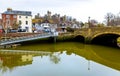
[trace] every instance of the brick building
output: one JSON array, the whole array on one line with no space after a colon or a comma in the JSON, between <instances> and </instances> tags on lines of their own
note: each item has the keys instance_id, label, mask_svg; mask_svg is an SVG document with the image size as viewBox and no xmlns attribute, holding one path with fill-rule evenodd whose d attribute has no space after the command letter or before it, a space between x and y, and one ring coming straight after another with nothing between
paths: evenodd
<instances>
[{"instance_id":1,"label":"brick building","mask_svg":"<svg viewBox=\"0 0 120 76\"><path fill-rule=\"evenodd\" d=\"M2 26L2 19L0 19L0 26Z\"/></svg>"}]
</instances>

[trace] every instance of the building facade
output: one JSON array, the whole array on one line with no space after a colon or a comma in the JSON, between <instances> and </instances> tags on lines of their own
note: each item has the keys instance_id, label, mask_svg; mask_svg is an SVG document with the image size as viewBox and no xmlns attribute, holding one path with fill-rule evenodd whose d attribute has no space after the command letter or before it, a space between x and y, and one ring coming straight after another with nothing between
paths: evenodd
<instances>
[{"instance_id":1,"label":"building facade","mask_svg":"<svg viewBox=\"0 0 120 76\"><path fill-rule=\"evenodd\" d=\"M7 11L6 11L3 13L2 14L3 28L6 29L15 29L23 31L24 29L24 32L32 32L32 16L30 11L21 11L13 10L10 8L8 8Z\"/></svg>"},{"instance_id":2,"label":"building facade","mask_svg":"<svg viewBox=\"0 0 120 76\"><path fill-rule=\"evenodd\" d=\"M0 19L0 26L2 26L2 19Z\"/></svg>"},{"instance_id":3,"label":"building facade","mask_svg":"<svg viewBox=\"0 0 120 76\"><path fill-rule=\"evenodd\" d=\"M4 31L2 25L2 19L0 19L0 33L3 33Z\"/></svg>"}]
</instances>

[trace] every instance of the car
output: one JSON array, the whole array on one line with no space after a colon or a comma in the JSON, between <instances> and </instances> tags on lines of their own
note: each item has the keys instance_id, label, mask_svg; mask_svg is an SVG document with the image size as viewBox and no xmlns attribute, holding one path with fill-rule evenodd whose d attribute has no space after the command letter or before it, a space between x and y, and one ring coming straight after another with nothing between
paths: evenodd
<instances>
[{"instance_id":1,"label":"car","mask_svg":"<svg viewBox=\"0 0 120 76\"><path fill-rule=\"evenodd\" d=\"M14 29L9 30L10 33L15 33L19 31L15 29Z\"/></svg>"},{"instance_id":2,"label":"car","mask_svg":"<svg viewBox=\"0 0 120 76\"><path fill-rule=\"evenodd\" d=\"M19 29L18 32L26 32L26 29Z\"/></svg>"}]
</instances>

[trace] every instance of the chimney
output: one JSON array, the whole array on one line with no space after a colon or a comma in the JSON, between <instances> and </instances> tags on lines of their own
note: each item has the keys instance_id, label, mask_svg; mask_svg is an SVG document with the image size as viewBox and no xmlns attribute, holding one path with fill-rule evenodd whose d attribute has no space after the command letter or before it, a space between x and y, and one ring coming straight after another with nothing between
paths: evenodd
<instances>
[{"instance_id":1,"label":"chimney","mask_svg":"<svg viewBox=\"0 0 120 76\"><path fill-rule=\"evenodd\" d=\"M12 8L7 8L7 11L12 11Z\"/></svg>"}]
</instances>

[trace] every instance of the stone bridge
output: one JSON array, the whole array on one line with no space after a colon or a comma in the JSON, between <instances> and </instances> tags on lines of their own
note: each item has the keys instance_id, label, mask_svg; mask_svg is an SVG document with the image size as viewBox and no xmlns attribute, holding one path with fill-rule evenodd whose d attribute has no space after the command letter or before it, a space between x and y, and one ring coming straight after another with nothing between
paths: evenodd
<instances>
[{"instance_id":1,"label":"stone bridge","mask_svg":"<svg viewBox=\"0 0 120 76\"><path fill-rule=\"evenodd\" d=\"M112 46L115 45L116 47L117 43L117 40L120 36L120 27L96 27L92 28L87 28L76 30L74 33L75 39L80 41L84 41L86 43L92 43L99 44L112 45Z\"/></svg>"}]
</instances>

